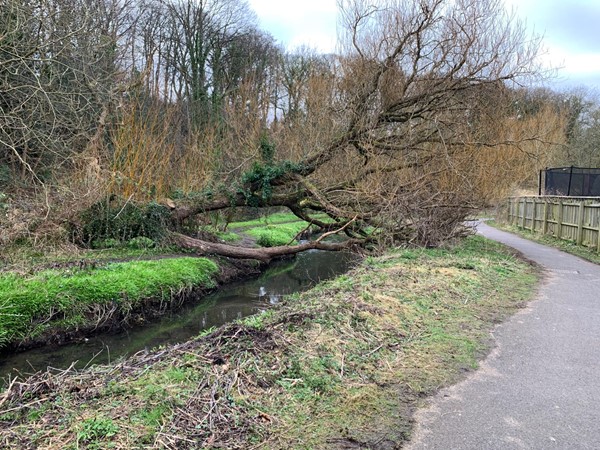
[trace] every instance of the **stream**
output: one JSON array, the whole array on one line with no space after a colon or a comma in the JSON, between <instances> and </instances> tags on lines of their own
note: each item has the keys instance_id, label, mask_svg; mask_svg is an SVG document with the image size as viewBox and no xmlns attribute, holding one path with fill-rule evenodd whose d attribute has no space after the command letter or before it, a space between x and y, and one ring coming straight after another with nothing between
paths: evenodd
<instances>
[{"instance_id":1,"label":"stream","mask_svg":"<svg viewBox=\"0 0 600 450\"><path fill-rule=\"evenodd\" d=\"M31 374L49 367L57 369L67 369L74 361L77 368L82 368L91 364L104 364L144 349L149 349L162 345L183 342L198 335L203 330L221 325L265 310L280 301L282 296L309 289L320 281L334 277L347 271L355 264L357 257L351 253L318 251L314 250L300 253L293 259L276 261L270 265L268 269L257 278L230 283L214 293L186 303L183 307L147 324L114 334L104 334L89 338L85 341L61 346L48 346L14 354L5 355L0 362L0 386L4 384L8 377Z\"/></svg>"}]
</instances>

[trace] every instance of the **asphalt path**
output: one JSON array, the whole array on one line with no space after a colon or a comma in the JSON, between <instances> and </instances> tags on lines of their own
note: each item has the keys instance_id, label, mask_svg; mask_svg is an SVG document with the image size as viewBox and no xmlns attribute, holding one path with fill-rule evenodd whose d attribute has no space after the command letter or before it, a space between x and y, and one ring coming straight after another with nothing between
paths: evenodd
<instances>
[{"instance_id":1,"label":"asphalt path","mask_svg":"<svg viewBox=\"0 0 600 450\"><path fill-rule=\"evenodd\" d=\"M411 442L404 448L410 450L434 449L439 450L582 449L600 450L600 267L576 257L495 229L484 224L478 224L478 233L517 249L527 258L543 267L545 274L535 300L517 314L494 330L495 349L472 375L463 382L441 391L416 415L416 426Z\"/></svg>"}]
</instances>

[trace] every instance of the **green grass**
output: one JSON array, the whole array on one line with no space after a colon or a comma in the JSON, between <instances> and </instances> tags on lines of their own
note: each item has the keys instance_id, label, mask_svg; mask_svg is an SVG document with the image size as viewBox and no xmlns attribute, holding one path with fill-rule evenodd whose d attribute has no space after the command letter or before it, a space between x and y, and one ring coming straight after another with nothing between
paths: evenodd
<instances>
[{"instance_id":1,"label":"green grass","mask_svg":"<svg viewBox=\"0 0 600 450\"><path fill-rule=\"evenodd\" d=\"M233 222L229 224L228 228L233 229L255 227L259 227L272 224L279 224L289 222L297 222L301 220L298 217L291 213L276 213L270 215L247 221ZM325 214L320 213L314 215L314 218L326 222L333 221Z\"/></svg>"},{"instance_id":2,"label":"green grass","mask_svg":"<svg viewBox=\"0 0 600 450\"><path fill-rule=\"evenodd\" d=\"M218 231L212 226L206 226L202 228L206 231L214 234L220 239L228 243L234 243L240 241L242 237L240 233L253 238L260 247L270 247L289 244L297 234L308 226L308 222L303 221L293 214L289 213L277 213L246 221L233 222L228 225L229 232ZM330 218L324 214L316 214L315 217L325 222L331 222Z\"/></svg>"},{"instance_id":3,"label":"green grass","mask_svg":"<svg viewBox=\"0 0 600 450\"><path fill-rule=\"evenodd\" d=\"M238 233L230 231L228 232L221 231L217 229L212 225L200 226L199 230L205 232L212 234L218 238L218 239L227 243L234 243L240 241L242 238Z\"/></svg>"},{"instance_id":4,"label":"green grass","mask_svg":"<svg viewBox=\"0 0 600 450\"><path fill-rule=\"evenodd\" d=\"M357 269L308 292L291 296L279 307L211 331L194 340L179 346L136 356L113 366L94 368L70 375L45 375L48 388L43 392L27 388L11 394L0 408L0 442L11 448L40 448L61 443L92 443L100 448L127 448L134 442L163 447L301 449L351 446L371 449L384 441L397 449L411 432L411 410L427 395L463 377L489 349L489 330L524 304L535 288L537 277L533 269L502 246L479 237L472 237L451 249L399 249L378 257L368 257Z\"/></svg>"},{"instance_id":5,"label":"green grass","mask_svg":"<svg viewBox=\"0 0 600 450\"><path fill-rule=\"evenodd\" d=\"M465 370L473 370L487 348L489 327L510 314L532 293L536 278L528 267L505 252L499 245L474 237L453 250L400 250L379 258L369 258L357 276L343 276L313 292L311 305L302 304L302 311L311 314L316 325L298 335L297 350L290 358L292 365L285 378L303 381L282 386L288 395L273 396L267 411L284 410L280 421L285 424L276 434L282 440L271 448L317 448L334 438L358 440L366 446L387 435L400 442L409 430L409 415L397 417L419 398L457 380ZM299 370L294 361L304 361ZM346 370L341 378L341 366Z\"/></svg>"},{"instance_id":6,"label":"green grass","mask_svg":"<svg viewBox=\"0 0 600 450\"><path fill-rule=\"evenodd\" d=\"M234 243L239 241L242 239L240 235L233 232L226 232L218 231L215 233L218 238L227 243Z\"/></svg>"},{"instance_id":7,"label":"green grass","mask_svg":"<svg viewBox=\"0 0 600 450\"><path fill-rule=\"evenodd\" d=\"M46 265L59 265L82 261L99 262L118 260L140 259L163 255L184 253L183 249L172 246L164 246L149 248L133 248L126 246L113 248L91 249L85 249L72 245L62 247L37 249L28 245L14 245L3 250L0 260L0 271L30 271L34 268Z\"/></svg>"},{"instance_id":8,"label":"green grass","mask_svg":"<svg viewBox=\"0 0 600 450\"><path fill-rule=\"evenodd\" d=\"M543 235L538 232L534 232L512 225L507 224L501 221L493 220L485 222L490 225L502 230L517 234L527 239L546 245L550 246L582 258L594 263L600 264L600 254L595 248L578 245L573 241L562 240L548 235Z\"/></svg>"},{"instance_id":9,"label":"green grass","mask_svg":"<svg viewBox=\"0 0 600 450\"><path fill-rule=\"evenodd\" d=\"M293 243L295 236L307 227L309 223L302 221L295 221L297 222L274 224L252 228L245 230L244 233L256 239L257 245L264 247L273 247Z\"/></svg>"},{"instance_id":10,"label":"green grass","mask_svg":"<svg viewBox=\"0 0 600 450\"><path fill-rule=\"evenodd\" d=\"M139 306L140 302L150 299L167 299L179 292L196 287L214 287L213 278L218 269L215 263L205 258L182 258L111 263L106 266L90 269L52 270L41 271L31 276L24 276L13 273L0 274L0 345L21 340L26 340L58 327L68 330L86 325L94 317L93 310L104 311L114 306L118 312L126 312Z\"/></svg>"}]
</instances>

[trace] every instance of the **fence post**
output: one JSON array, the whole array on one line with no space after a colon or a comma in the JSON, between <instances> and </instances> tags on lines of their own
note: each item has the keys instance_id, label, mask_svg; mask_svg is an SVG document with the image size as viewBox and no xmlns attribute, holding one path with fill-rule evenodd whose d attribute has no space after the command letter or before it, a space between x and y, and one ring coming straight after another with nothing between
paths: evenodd
<instances>
[{"instance_id":1,"label":"fence post","mask_svg":"<svg viewBox=\"0 0 600 450\"><path fill-rule=\"evenodd\" d=\"M577 245L581 245L583 241L583 228L585 213L585 202L581 199L579 208L578 227L576 241Z\"/></svg>"},{"instance_id":2,"label":"fence post","mask_svg":"<svg viewBox=\"0 0 600 450\"><path fill-rule=\"evenodd\" d=\"M516 202L515 198L512 198L511 201L511 225L514 225L516 220L516 215L518 214L518 210L516 206Z\"/></svg>"},{"instance_id":3,"label":"fence post","mask_svg":"<svg viewBox=\"0 0 600 450\"><path fill-rule=\"evenodd\" d=\"M513 218L512 209L512 198L509 197L508 200L508 207L507 211L508 215L507 220L508 218L508 223L512 225L512 216Z\"/></svg>"},{"instance_id":4,"label":"fence post","mask_svg":"<svg viewBox=\"0 0 600 450\"><path fill-rule=\"evenodd\" d=\"M522 228L525 229L526 229L527 208L527 199L525 198L523 198L523 211L522 224Z\"/></svg>"},{"instance_id":5,"label":"fence post","mask_svg":"<svg viewBox=\"0 0 600 450\"><path fill-rule=\"evenodd\" d=\"M535 233L536 229L536 223L538 219L537 210L537 206L539 202L538 203L538 198L534 197L534 208L533 217L532 228Z\"/></svg>"},{"instance_id":6,"label":"fence post","mask_svg":"<svg viewBox=\"0 0 600 450\"><path fill-rule=\"evenodd\" d=\"M573 166L571 166L570 169L569 181L568 186L567 196L570 196L571 194L572 177L573 173Z\"/></svg>"},{"instance_id":7,"label":"fence post","mask_svg":"<svg viewBox=\"0 0 600 450\"><path fill-rule=\"evenodd\" d=\"M598 226L597 243L597 251L600 252L600 215L597 210L596 214L598 218Z\"/></svg>"},{"instance_id":8,"label":"fence post","mask_svg":"<svg viewBox=\"0 0 600 450\"><path fill-rule=\"evenodd\" d=\"M548 199L546 198L544 202L543 219L542 231L542 235L546 235L547 234L548 226Z\"/></svg>"},{"instance_id":9,"label":"fence post","mask_svg":"<svg viewBox=\"0 0 600 450\"><path fill-rule=\"evenodd\" d=\"M562 237L562 232L563 212L563 202L562 198L560 198L558 203L558 207L557 228L557 238L561 239Z\"/></svg>"}]
</instances>

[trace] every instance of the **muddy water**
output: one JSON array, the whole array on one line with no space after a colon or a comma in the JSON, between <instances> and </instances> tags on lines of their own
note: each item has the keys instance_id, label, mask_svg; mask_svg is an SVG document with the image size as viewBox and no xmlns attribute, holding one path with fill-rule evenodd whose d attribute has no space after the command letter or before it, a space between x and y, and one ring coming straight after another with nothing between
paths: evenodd
<instances>
[{"instance_id":1,"label":"muddy water","mask_svg":"<svg viewBox=\"0 0 600 450\"><path fill-rule=\"evenodd\" d=\"M215 293L189 303L183 308L149 324L115 334L97 336L80 343L57 347L45 347L3 357L0 363L0 385L5 384L6 377L31 373L51 367L65 369L75 362L77 367L82 368L89 364L109 362L144 349L149 349L162 345L182 342L196 336L200 331L232 321L264 310L276 303L285 295L305 290L315 285L318 281L330 278L345 272L352 266L356 259L353 255L345 253L310 251L298 255L295 259L274 262L259 278L229 284Z\"/></svg>"}]
</instances>

